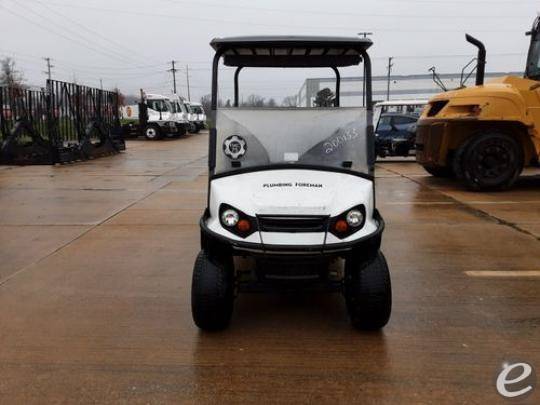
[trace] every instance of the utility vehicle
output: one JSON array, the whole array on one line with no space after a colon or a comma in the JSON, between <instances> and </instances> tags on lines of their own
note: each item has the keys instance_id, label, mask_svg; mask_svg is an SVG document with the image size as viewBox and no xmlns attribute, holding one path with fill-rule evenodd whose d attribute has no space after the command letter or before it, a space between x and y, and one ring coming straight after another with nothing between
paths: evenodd
<instances>
[{"instance_id":1,"label":"utility vehicle","mask_svg":"<svg viewBox=\"0 0 540 405\"><path fill-rule=\"evenodd\" d=\"M206 115L204 110L202 104L195 102L190 102L190 107L194 115L194 120L196 128L196 132L198 132L203 129L205 128L206 122Z\"/></svg>"},{"instance_id":2,"label":"utility vehicle","mask_svg":"<svg viewBox=\"0 0 540 405\"><path fill-rule=\"evenodd\" d=\"M188 132L194 134L199 132L199 129L197 123L198 119L198 115L197 114L194 110L191 104L192 103L188 101L184 101L184 106L187 112L187 113L189 124Z\"/></svg>"},{"instance_id":3,"label":"utility vehicle","mask_svg":"<svg viewBox=\"0 0 540 405\"><path fill-rule=\"evenodd\" d=\"M203 330L224 329L230 322L235 294L244 291L290 290L322 288L343 293L352 324L359 329L380 329L389 321L391 309L391 284L388 266L380 248L384 222L375 206L374 187L374 134L372 122L372 97L371 64L367 50L373 43L367 38L271 36L214 39L211 44L215 51L212 75L211 113L214 126L210 129L208 203L200 222L202 248L195 262L192 281L192 313L195 324ZM313 108L238 108L238 80L240 69L253 68L330 68L336 73L336 96L333 107ZM339 108L340 67L361 65L362 63L366 86L367 108ZM234 107L217 109L218 69L222 57L224 65L236 68Z\"/></svg>"},{"instance_id":4,"label":"utility vehicle","mask_svg":"<svg viewBox=\"0 0 540 405\"><path fill-rule=\"evenodd\" d=\"M184 102L180 96L174 93L173 93L168 97L173 109L175 122L181 133L184 134L188 131L190 127L187 110L184 105Z\"/></svg>"},{"instance_id":5,"label":"utility vehicle","mask_svg":"<svg viewBox=\"0 0 540 405\"><path fill-rule=\"evenodd\" d=\"M126 136L136 136L143 135L149 140L157 140L167 136L175 137L185 134L186 130L184 126L178 124L173 107L168 97L156 94L147 94L141 90L141 98L138 104L124 106L120 109L123 131Z\"/></svg>"},{"instance_id":6,"label":"utility vehicle","mask_svg":"<svg viewBox=\"0 0 540 405\"><path fill-rule=\"evenodd\" d=\"M507 76L484 83L484 74L486 59L486 51L484 46L479 40L467 35L467 41L478 47L476 75L476 87L462 88L440 94L432 98L419 121L416 140L417 160L429 173L437 177L456 177L464 182L467 187L473 190L487 190L508 188L514 183L525 166L538 165L540 153L540 17L537 17L530 32L531 40L524 77Z\"/></svg>"}]
</instances>

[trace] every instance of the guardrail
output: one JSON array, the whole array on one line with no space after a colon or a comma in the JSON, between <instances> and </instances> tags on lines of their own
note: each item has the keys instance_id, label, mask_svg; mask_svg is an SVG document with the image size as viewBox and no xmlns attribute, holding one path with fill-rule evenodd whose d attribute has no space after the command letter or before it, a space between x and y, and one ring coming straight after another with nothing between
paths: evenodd
<instances>
[{"instance_id":1,"label":"guardrail","mask_svg":"<svg viewBox=\"0 0 540 405\"><path fill-rule=\"evenodd\" d=\"M116 153L125 149L125 145L120 124L117 93L75 84L51 80L47 82L47 88L40 91L29 90L19 87L0 87L0 164L47 164L64 163L95 158Z\"/></svg>"}]
</instances>

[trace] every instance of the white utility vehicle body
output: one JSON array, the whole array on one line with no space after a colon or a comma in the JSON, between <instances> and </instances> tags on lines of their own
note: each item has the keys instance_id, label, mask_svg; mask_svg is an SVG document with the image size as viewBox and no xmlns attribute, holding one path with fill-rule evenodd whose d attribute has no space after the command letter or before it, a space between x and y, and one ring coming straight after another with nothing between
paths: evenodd
<instances>
[{"instance_id":1,"label":"white utility vehicle body","mask_svg":"<svg viewBox=\"0 0 540 405\"><path fill-rule=\"evenodd\" d=\"M141 92L141 102L132 105L122 106L120 109L120 118L127 122L124 126L126 131L133 133L142 133L147 139L152 140L160 139L164 136L178 136L186 131L178 124L174 109L168 97L158 94L152 94Z\"/></svg>"},{"instance_id":2,"label":"white utility vehicle body","mask_svg":"<svg viewBox=\"0 0 540 405\"><path fill-rule=\"evenodd\" d=\"M193 118L198 131L205 128L206 126L206 118L207 120L206 114L203 107L201 103L193 102L189 102L191 110L193 113Z\"/></svg>"},{"instance_id":3,"label":"white utility vehicle body","mask_svg":"<svg viewBox=\"0 0 540 405\"><path fill-rule=\"evenodd\" d=\"M181 97L177 94L173 93L169 97L169 101L171 102L174 114L174 118L177 126L183 129L183 134L189 130L189 121L188 112Z\"/></svg>"},{"instance_id":4,"label":"white utility vehicle body","mask_svg":"<svg viewBox=\"0 0 540 405\"><path fill-rule=\"evenodd\" d=\"M375 207L374 188L374 141L371 100L371 65L367 50L372 43L365 38L319 37L291 37L278 36L214 39L211 44L215 50L212 85L212 120L216 126L210 129L208 206L201 220L201 249L194 268L192 290L192 308L194 321L200 328L208 330L225 328L229 323L233 306L234 292L274 289L322 288L344 293L352 324L359 329L379 329L387 323L391 310L391 292L389 271L380 247L384 222ZM295 68L328 67L336 73L336 97L334 106L326 108L238 108L238 72L247 67ZM358 65L364 63L368 107L339 107L339 67ZM218 67L222 57L226 66L236 67L234 108L217 108Z\"/></svg>"},{"instance_id":5,"label":"white utility vehicle body","mask_svg":"<svg viewBox=\"0 0 540 405\"><path fill-rule=\"evenodd\" d=\"M189 123L189 132L192 133L198 133L200 129L198 127L197 123L198 119L197 115L192 108L191 103L192 102L186 101L184 99L184 106L187 112L187 116Z\"/></svg>"}]
</instances>

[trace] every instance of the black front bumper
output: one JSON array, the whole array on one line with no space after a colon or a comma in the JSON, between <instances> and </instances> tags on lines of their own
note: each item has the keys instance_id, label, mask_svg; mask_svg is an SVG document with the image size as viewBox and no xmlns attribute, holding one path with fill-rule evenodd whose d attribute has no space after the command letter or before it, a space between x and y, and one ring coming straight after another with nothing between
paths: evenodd
<instances>
[{"instance_id":1,"label":"black front bumper","mask_svg":"<svg viewBox=\"0 0 540 405\"><path fill-rule=\"evenodd\" d=\"M219 255L254 256L287 256L318 257L322 256L339 257L349 257L349 256L370 258L378 252L380 247L382 234L385 224L378 210L374 210L374 218L378 224L377 230L371 234L359 239L349 242L321 245L269 245L233 240L225 237L210 230L206 225L206 220L208 216L207 210L200 221L201 235L201 248L211 254Z\"/></svg>"}]
</instances>

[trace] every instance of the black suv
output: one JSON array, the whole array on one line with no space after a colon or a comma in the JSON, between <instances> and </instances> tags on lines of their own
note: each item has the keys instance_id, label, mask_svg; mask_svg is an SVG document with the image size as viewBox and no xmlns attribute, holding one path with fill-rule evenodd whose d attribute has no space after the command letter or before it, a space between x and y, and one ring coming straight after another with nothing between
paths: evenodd
<instances>
[{"instance_id":1,"label":"black suv","mask_svg":"<svg viewBox=\"0 0 540 405\"><path fill-rule=\"evenodd\" d=\"M385 113L380 116L376 130L376 138L375 143L377 156L381 157L392 156L401 156L408 157L410 150L414 148L416 133L416 124L419 117L413 114L389 113Z\"/></svg>"}]
</instances>

